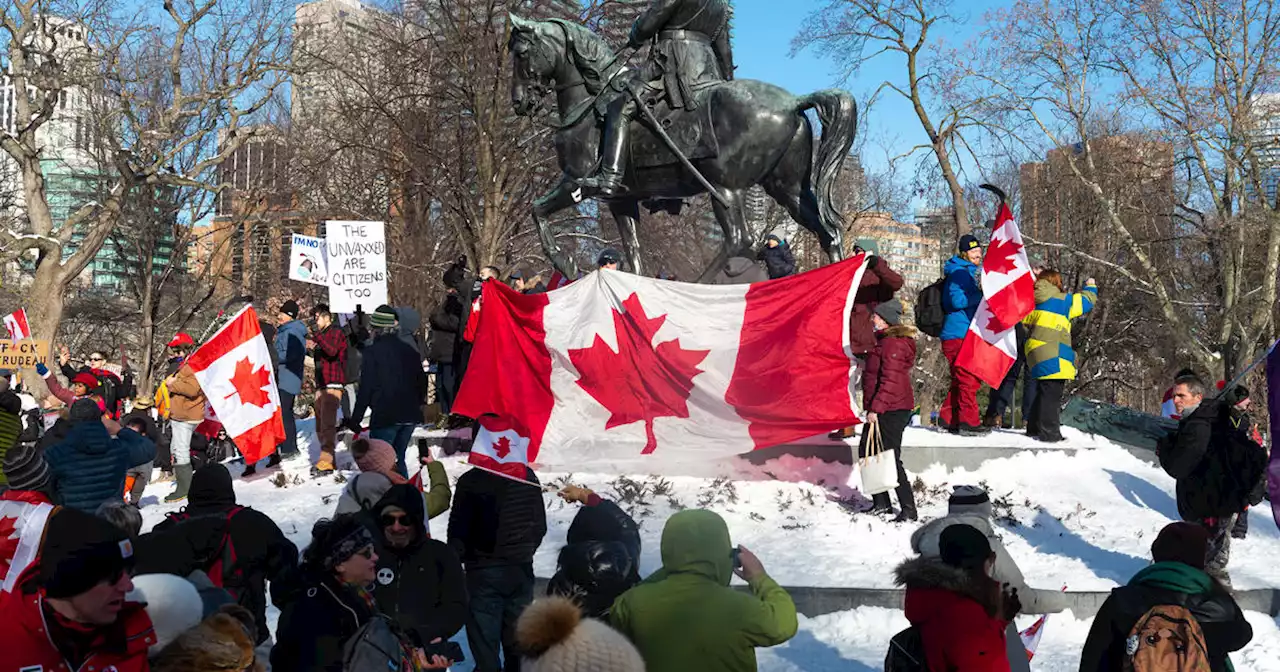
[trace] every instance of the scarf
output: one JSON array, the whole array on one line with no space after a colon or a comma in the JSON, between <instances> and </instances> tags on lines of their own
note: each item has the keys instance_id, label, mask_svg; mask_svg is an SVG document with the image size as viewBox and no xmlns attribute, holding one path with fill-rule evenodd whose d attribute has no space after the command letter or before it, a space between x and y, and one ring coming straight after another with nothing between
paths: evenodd
<instances>
[{"instance_id":1,"label":"scarf","mask_svg":"<svg viewBox=\"0 0 1280 672\"><path fill-rule=\"evenodd\" d=\"M1194 595L1209 594L1213 589L1213 580L1205 572L1180 562L1157 562L1145 568L1132 577L1128 585L1154 587ZM1229 656L1225 656L1226 671L1234 672L1234 668Z\"/></svg>"}]
</instances>

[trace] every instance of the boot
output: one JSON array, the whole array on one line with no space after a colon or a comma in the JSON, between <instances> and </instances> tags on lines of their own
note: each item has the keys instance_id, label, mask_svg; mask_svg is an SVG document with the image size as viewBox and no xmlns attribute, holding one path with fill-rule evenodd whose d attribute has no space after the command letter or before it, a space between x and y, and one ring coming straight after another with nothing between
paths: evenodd
<instances>
[{"instance_id":1,"label":"boot","mask_svg":"<svg viewBox=\"0 0 1280 672\"><path fill-rule=\"evenodd\" d=\"M270 469L276 467L281 463L282 459L281 453L277 451L268 457L265 467L266 469Z\"/></svg>"},{"instance_id":2,"label":"boot","mask_svg":"<svg viewBox=\"0 0 1280 672\"><path fill-rule=\"evenodd\" d=\"M895 491L898 497L899 503L901 510L893 522L905 522L918 520L918 513L914 497L914 493L910 483L902 483L897 487Z\"/></svg>"},{"instance_id":3,"label":"boot","mask_svg":"<svg viewBox=\"0 0 1280 672\"><path fill-rule=\"evenodd\" d=\"M601 150L601 164L599 172L594 176L584 179L580 183L586 197L597 196L609 197L618 195L625 190L622 184L625 172L626 152L628 148L630 126L634 112L634 101L629 101L621 107L616 115L612 115L603 140Z\"/></svg>"},{"instance_id":4,"label":"boot","mask_svg":"<svg viewBox=\"0 0 1280 672\"><path fill-rule=\"evenodd\" d=\"M1249 524L1248 523L1248 515L1247 510L1245 512L1239 515L1230 532L1232 538L1237 539L1244 539L1247 537Z\"/></svg>"},{"instance_id":5,"label":"boot","mask_svg":"<svg viewBox=\"0 0 1280 672\"><path fill-rule=\"evenodd\" d=\"M985 415L982 422L982 426L989 429L994 429L1000 425L1000 417L994 414L990 414Z\"/></svg>"},{"instance_id":6,"label":"boot","mask_svg":"<svg viewBox=\"0 0 1280 672\"><path fill-rule=\"evenodd\" d=\"M174 467L175 480L177 484L175 491L164 498L165 503L172 503L184 501L187 497L192 477L193 467L191 464L179 464Z\"/></svg>"},{"instance_id":7,"label":"boot","mask_svg":"<svg viewBox=\"0 0 1280 672\"><path fill-rule=\"evenodd\" d=\"M873 494L872 498L873 506L870 513L882 515L893 513L892 502L888 493Z\"/></svg>"}]
</instances>

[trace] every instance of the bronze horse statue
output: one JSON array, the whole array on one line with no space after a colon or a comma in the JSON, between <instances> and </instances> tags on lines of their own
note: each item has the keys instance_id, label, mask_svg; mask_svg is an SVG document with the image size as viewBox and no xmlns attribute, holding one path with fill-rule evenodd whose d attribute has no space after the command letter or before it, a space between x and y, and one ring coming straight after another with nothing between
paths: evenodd
<instances>
[{"instance_id":1,"label":"bronze horse statue","mask_svg":"<svg viewBox=\"0 0 1280 672\"><path fill-rule=\"evenodd\" d=\"M730 256L741 255L752 246L746 223L745 194L758 183L799 224L816 234L830 262L843 259L843 218L834 205L833 187L856 134L857 110L850 93L828 89L797 98L780 87L755 80L736 80L716 84L700 92L699 110L661 119L661 135L639 121L634 122L631 165L624 179L625 193L603 199L618 226L624 260L632 272L642 273L636 228L642 203L679 201L712 190L714 215L723 232L722 250L703 276L704 281L720 269ZM554 142L564 178L557 187L534 203L534 216L543 248L557 269L568 277L577 277L577 265L562 251L540 218L578 203L582 197L578 182L598 169L602 128L600 112L608 102L599 99L614 93L608 85L624 66L611 47L587 27L563 20L532 21L512 15L509 47L513 61L512 101L515 112L526 117L537 113L543 96L555 89L559 116ZM654 139L662 135L680 137L695 150L676 157L671 147ZM823 130L815 149L814 130L805 111L815 110ZM652 100L646 117L656 120ZM703 176L701 180L688 169L685 160Z\"/></svg>"}]
</instances>

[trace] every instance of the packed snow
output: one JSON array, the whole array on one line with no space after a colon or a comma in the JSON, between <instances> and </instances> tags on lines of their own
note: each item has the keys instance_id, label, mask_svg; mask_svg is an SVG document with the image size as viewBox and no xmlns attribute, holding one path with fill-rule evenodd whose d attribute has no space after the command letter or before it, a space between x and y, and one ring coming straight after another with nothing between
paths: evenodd
<instances>
[{"instance_id":1,"label":"packed snow","mask_svg":"<svg viewBox=\"0 0 1280 672\"><path fill-rule=\"evenodd\" d=\"M862 512L870 503L856 491L857 475L848 465L784 456L757 467L738 459L707 465L661 465L662 476L638 469L631 473L597 469L571 473L543 468L538 473L544 483L586 485L630 511L642 528L642 576L660 568L659 545L663 523L676 510L708 507L724 516L736 542L756 552L772 577L785 586L891 588L893 567L911 554L909 539L915 524L894 524ZM1159 469L1100 437L1070 433L1064 447L1079 451L1029 450L987 462L972 472L936 464L913 478L922 520L944 515L951 484L980 484L990 490L1004 543L1034 587L1100 592L1121 584L1149 562L1149 545L1160 528L1177 517L1173 481ZM881 670L887 639L907 625L900 610L866 607L802 620L800 634L785 646L760 651L761 671ZM306 546L313 521L331 515L352 466L348 453L338 451L339 474L312 480L305 459L288 460L281 471L251 482L235 481L239 502L268 513L299 548ZM1233 544L1230 571L1237 589L1280 587L1280 532L1265 508L1253 510L1249 538ZM1065 614L1051 617L1033 670L1074 670L1090 623ZM1232 657L1238 670L1280 671L1280 634L1276 620L1262 613L1248 614L1256 635L1248 648ZM577 507L547 493L548 534L534 561L537 576L550 577ZM997 433L989 439L963 439L913 427L907 434L907 446L997 445L1012 448L1042 448L1013 433ZM161 503L173 484L149 485L143 500L144 529L181 507ZM299 444L305 454L316 450L312 421L299 420ZM468 468L463 455L441 458L453 481ZM430 521L432 536L446 538L448 513ZM410 463L416 462L416 447L410 446ZM242 467L229 465L234 476Z\"/></svg>"}]
</instances>

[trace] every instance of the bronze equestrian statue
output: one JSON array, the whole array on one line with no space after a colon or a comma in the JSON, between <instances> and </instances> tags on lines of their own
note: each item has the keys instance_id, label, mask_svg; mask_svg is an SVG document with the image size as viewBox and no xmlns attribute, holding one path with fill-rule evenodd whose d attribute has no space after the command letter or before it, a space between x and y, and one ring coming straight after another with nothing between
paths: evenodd
<instances>
[{"instance_id":1,"label":"bronze equestrian statue","mask_svg":"<svg viewBox=\"0 0 1280 672\"><path fill-rule=\"evenodd\" d=\"M534 203L535 221L543 247L557 269L568 277L577 277L577 265L561 250L541 218L591 197L606 204L618 225L626 264L632 272L642 273L636 229L642 203L656 209L708 191L724 237L722 249L703 277L713 275L726 261L750 248L744 201L747 190L758 183L803 226L816 234L830 261L842 260L843 219L833 203L832 188L857 132L856 103L846 91L828 90L797 97L776 86L755 80L734 80L728 33L728 0L654 0L632 27L629 47L652 43L647 61L633 70L600 37L580 24L558 19L531 21L512 15L513 107L518 115L535 115L543 95L555 89L559 118L554 139L563 176L557 187ZM824 130L816 147L806 110L815 110Z\"/></svg>"}]
</instances>

